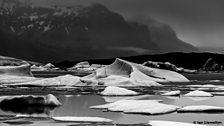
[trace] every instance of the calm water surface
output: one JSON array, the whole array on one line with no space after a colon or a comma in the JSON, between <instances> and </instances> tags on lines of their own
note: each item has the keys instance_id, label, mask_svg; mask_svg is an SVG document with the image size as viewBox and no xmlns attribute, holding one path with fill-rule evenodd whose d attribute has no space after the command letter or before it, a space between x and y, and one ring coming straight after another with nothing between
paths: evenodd
<instances>
[{"instance_id":1,"label":"calm water surface","mask_svg":"<svg viewBox=\"0 0 224 126\"><path fill-rule=\"evenodd\" d=\"M111 119L115 121L115 123L130 124L143 123L147 123L151 120L163 120L183 122L193 123L195 121L201 122L206 121L210 121L212 122L217 121L223 123L218 125L214 124L208 126L224 126L224 113L215 113L211 114L205 113L177 113L177 112L161 115L145 115L129 114L125 114L121 112L104 112L101 110L93 109L89 109L90 106L105 104L109 102L112 102L123 99L129 99L150 100L157 99L162 100L166 104L170 104L179 106L198 105L208 105L219 106L224 107L224 96L218 96L206 98L194 97L172 97L156 95L148 95L146 94L142 96L124 97L108 97L96 95L59 95L57 96L59 100L63 105L54 109L45 108L37 110L39 114L53 116L83 116L102 117ZM190 83L190 85L195 84L213 84L224 85L223 81L220 82L214 81L213 82L208 80L204 81L205 76L204 74L202 77L203 82L197 83ZM0 108L0 115L5 115L18 114L21 112L16 112ZM42 125L46 124L47 126L54 125L52 121L46 120L48 121L34 122L38 125ZM23 114L30 114L35 113L36 110L34 110L30 109L22 111ZM219 78L224 75L218 74L218 76L212 78L211 80L221 79ZM199 74L192 77L196 80L200 80ZM178 85L174 85L175 89L180 89ZM220 91L223 93L224 91ZM59 123L57 126L61 124Z\"/></svg>"},{"instance_id":2,"label":"calm water surface","mask_svg":"<svg viewBox=\"0 0 224 126\"><path fill-rule=\"evenodd\" d=\"M175 112L170 114L160 115L153 116L153 115L149 116L132 114L127 114L111 112L103 112L100 110L93 109L89 109L90 106L104 104L109 100L111 99L114 101L114 97L106 97L94 95L85 95L81 96L68 96L70 97L62 96L58 97L63 104L63 106L58 108L54 110L52 114L55 116L96 116L108 118L113 120L117 123L146 123L150 120L165 120L176 121L187 122L191 123L194 121L218 121L223 123L224 126L224 115L223 113L219 114L193 113L184 113L180 114ZM220 106L224 107L224 96L217 96L210 98L200 98L178 97L171 97L153 95L149 95L138 99L146 99L150 100L155 99L162 99L164 104L169 104L181 106L194 105L211 105ZM128 97L120 97L120 99L124 99ZM140 96L136 96L134 97L138 97Z\"/></svg>"}]
</instances>

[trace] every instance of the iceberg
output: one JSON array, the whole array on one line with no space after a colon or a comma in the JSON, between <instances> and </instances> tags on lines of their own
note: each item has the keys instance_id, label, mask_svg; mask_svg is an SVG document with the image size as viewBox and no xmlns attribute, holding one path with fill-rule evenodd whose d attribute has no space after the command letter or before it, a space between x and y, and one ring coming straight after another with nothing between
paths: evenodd
<instances>
[{"instance_id":1,"label":"iceberg","mask_svg":"<svg viewBox=\"0 0 224 126\"><path fill-rule=\"evenodd\" d=\"M76 86L86 86L80 81L80 77L75 76L71 75L62 75L64 76L60 76L51 78L40 78L36 80L26 82L22 83L11 84L9 85L18 86L40 86L47 87L51 86L49 87L56 86L65 86L69 87Z\"/></svg>"},{"instance_id":2,"label":"iceberg","mask_svg":"<svg viewBox=\"0 0 224 126\"><path fill-rule=\"evenodd\" d=\"M33 76L30 69L30 65L28 64L22 64L24 65L16 66L0 66L0 76L5 75L20 76L28 76L32 77Z\"/></svg>"},{"instance_id":3,"label":"iceberg","mask_svg":"<svg viewBox=\"0 0 224 126\"><path fill-rule=\"evenodd\" d=\"M194 90L196 91L192 91L184 95L186 97L212 97L214 96L210 93L204 91Z\"/></svg>"},{"instance_id":4,"label":"iceberg","mask_svg":"<svg viewBox=\"0 0 224 126\"><path fill-rule=\"evenodd\" d=\"M138 93L134 91L123 88L113 86L109 86L105 88L104 91L103 90L100 94L102 95L109 96L125 96L138 95Z\"/></svg>"},{"instance_id":5,"label":"iceberg","mask_svg":"<svg viewBox=\"0 0 224 126\"><path fill-rule=\"evenodd\" d=\"M179 96L181 92L178 90L177 91L173 91L167 92L163 94L160 95L167 96Z\"/></svg>"},{"instance_id":6,"label":"iceberg","mask_svg":"<svg viewBox=\"0 0 224 126\"><path fill-rule=\"evenodd\" d=\"M156 120L152 120L148 122L150 123L149 124L152 126L204 126L206 125L193 124L181 122L169 121L164 121Z\"/></svg>"},{"instance_id":7,"label":"iceberg","mask_svg":"<svg viewBox=\"0 0 224 126\"><path fill-rule=\"evenodd\" d=\"M43 65L44 68L50 68L48 69L55 68L55 66L51 63L47 63L44 67Z\"/></svg>"},{"instance_id":8,"label":"iceberg","mask_svg":"<svg viewBox=\"0 0 224 126\"><path fill-rule=\"evenodd\" d=\"M224 90L224 86L209 84L205 84L207 85L188 85L188 87L192 88L190 89L204 90Z\"/></svg>"},{"instance_id":9,"label":"iceberg","mask_svg":"<svg viewBox=\"0 0 224 126\"><path fill-rule=\"evenodd\" d=\"M53 120L63 122L72 122L87 123L112 123L113 121L109 119L98 117L77 117L65 116L63 117L52 117Z\"/></svg>"},{"instance_id":10,"label":"iceberg","mask_svg":"<svg viewBox=\"0 0 224 126\"><path fill-rule=\"evenodd\" d=\"M0 84L11 85L11 84L22 83L33 81L38 80L38 78L33 77L21 76L7 75L0 75Z\"/></svg>"},{"instance_id":11,"label":"iceberg","mask_svg":"<svg viewBox=\"0 0 224 126\"><path fill-rule=\"evenodd\" d=\"M224 112L224 107L211 106L207 105L191 105L193 106L188 106L178 109L177 112Z\"/></svg>"},{"instance_id":12,"label":"iceberg","mask_svg":"<svg viewBox=\"0 0 224 126\"><path fill-rule=\"evenodd\" d=\"M76 64L76 65L72 67L73 69L82 68L89 68L90 66L89 62L85 61L81 62L80 62Z\"/></svg>"},{"instance_id":13,"label":"iceberg","mask_svg":"<svg viewBox=\"0 0 224 126\"><path fill-rule=\"evenodd\" d=\"M155 68L152 68L144 66L143 65L134 63L120 59L117 58L114 63L103 68L101 68L96 70L96 75L98 78L110 76L108 75L119 75L121 76L130 78L134 80L148 81L165 82L188 82L189 80L185 77L182 75L172 71L159 69Z\"/></svg>"},{"instance_id":14,"label":"iceberg","mask_svg":"<svg viewBox=\"0 0 224 126\"><path fill-rule=\"evenodd\" d=\"M182 75L178 73L172 71L159 69L155 68L152 68L144 66L143 65L134 63L120 59L117 58L113 64L97 69L96 71L89 75L82 78L83 81L94 82L107 86L160 86L162 85L158 83L180 82L188 82L189 80Z\"/></svg>"},{"instance_id":15,"label":"iceberg","mask_svg":"<svg viewBox=\"0 0 224 126\"><path fill-rule=\"evenodd\" d=\"M48 106L60 106L61 104L55 96L51 94L49 94L45 96L37 96L29 95L13 96L6 96L0 99L0 106L6 106L8 105L13 106L11 105L20 106L27 106L31 105Z\"/></svg>"},{"instance_id":16,"label":"iceberg","mask_svg":"<svg viewBox=\"0 0 224 126\"><path fill-rule=\"evenodd\" d=\"M161 103L158 102L162 100L121 100L113 103L104 104L104 105L91 106L90 108L93 109L105 109L109 111L120 112L136 114L142 114L151 115L164 114L174 112L179 108L180 108L179 106L169 105Z\"/></svg>"}]
</instances>

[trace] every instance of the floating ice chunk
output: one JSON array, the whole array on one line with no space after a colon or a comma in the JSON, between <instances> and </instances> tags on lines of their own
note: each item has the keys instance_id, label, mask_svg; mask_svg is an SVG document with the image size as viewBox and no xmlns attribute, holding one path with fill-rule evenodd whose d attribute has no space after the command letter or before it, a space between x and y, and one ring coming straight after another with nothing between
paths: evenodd
<instances>
[{"instance_id":1,"label":"floating ice chunk","mask_svg":"<svg viewBox=\"0 0 224 126\"><path fill-rule=\"evenodd\" d=\"M130 97L125 96L113 97L109 96L105 96L103 97L106 102L108 103L115 102L121 100L142 100L150 97L150 95L139 95L137 96L128 96Z\"/></svg>"},{"instance_id":2,"label":"floating ice chunk","mask_svg":"<svg viewBox=\"0 0 224 126\"><path fill-rule=\"evenodd\" d=\"M191 89L204 90L224 90L224 86L209 84L205 84L207 85L189 85L187 86L193 88Z\"/></svg>"},{"instance_id":3,"label":"floating ice chunk","mask_svg":"<svg viewBox=\"0 0 224 126\"><path fill-rule=\"evenodd\" d=\"M62 105L54 95L50 94L49 94L45 96L44 99L44 105L53 105L58 106Z\"/></svg>"},{"instance_id":4,"label":"floating ice chunk","mask_svg":"<svg viewBox=\"0 0 224 126\"><path fill-rule=\"evenodd\" d=\"M204 126L206 125L193 124L181 122L169 121L164 121L156 120L152 120L148 122L150 123L149 124L152 126Z\"/></svg>"},{"instance_id":5,"label":"floating ice chunk","mask_svg":"<svg viewBox=\"0 0 224 126\"><path fill-rule=\"evenodd\" d=\"M212 97L214 96L210 93L203 91L196 90L191 92L190 92L184 95L184 96L189 97Z\"/></svg>"},{"instance_id":6,"label":"floating ice chunk","mask_svg":"<svg viewBox=\"0 0 224 126\"><path fill-rule=\"evenodd\" d=\"M89 68L90 66L89 62L87 61L82 61L84 62L80 62L76 64L76 65L72 67L73 69L80 68Z\"/></svg>"},{"instance_id":7,"label":"floating ice chunk","mask_svg":"<svg viewBox=\"0 0 224 126\"><path fill-rule=\"evenodd\" d=\"M84 123L88 122L95 123L109 123L113 122L112 120L104 118L98 117L77 117L65 116L63 117L52 117L52 119L56 121L69 122L79 122Z\"/></svg>"},{"instance_id":8,"label":"floating ice chunk","mask_svg":"<svg viewBox=\"0 0 224 126\"><path fill-rule=\"evenodd\" d=\"M11 84L11 85L18 86L41 86L45 87L52 86L71 86L69 87L74 86L86 86L80 81L80 77L75 76L71 75L62 75L64 76L60 76L51 78L38 79L38 80L28 82L15 84Z\"/></svg>"},{"instance_id":9,"label":"floating ice chunk","mask_svg":"<svg viewBox=\"0 0 224 126\"><path fill-rule=\"evenodd\" d=\"M161 114L170 113L175 111L179 108L178 106L163 104L164 103L159 103L159 100L121 100L113 103L103 104L105 105L92 106L89 108L96 109L106 109L110 111L121 112L127 113L142 114L151 114L149 115Z\"/></svg>"},{"instance_id":10,"label":"floating ice chunk","mask_svg":"<svg viewBox=\"0 0 224 126\"><path fill-rule=\"evenodd\" d=\"M45 96L37 96L29 95L13 96L8 96L1 99L0 104L2 106L8 105L10 104L11 106L13 102L16 105L34 105L51 106L60 106L61 104L55 96L51 94L49 94Z\"/></svg>"},{"instance_id":11,"label":"floating ice chunk","mask_svg":"<svg viewBox=\"0 0 224 126\"><path fill-rule=\"evenodd\" d=\"M167 96L179 96L181 92L178 90L176 91L171 91L160 95Z\"/></svg>"},{"instance_id":12,"label":"floating ice chunk","mask_svg":"<svg viewBox=\"0 0 224 126\"><path fill-rule=\"evenodd\" d=\"M0 66L0 74L3 75L7 75L22 76L32 76L31 70L30 69L30 65L28 64L22 64L24 65L16 66Z\"/></svg>"},{"instance_id":13,"label":"floating ice chunk","mask_svg":"<svg viewBox=\"0 0 224 126\"><path fill-rule=\"evenodd\" d=\"M0 75L0 84L4 84L5 86L10 85L16 84L17 83L21 83L33 81L37 80L37 78L33 77L19 76L4 75Z\"/></svg>"},{"instance_id":14,"label":"floating ice chunk","mask_svg":"<svg viewBox=\"0 0 224 126\"><path fill-rule=\"evenodd\" d=\"M138 93L134 91L123 88L113 86L109 86L105 88L104 91L101 92L101 95L110 96L127 96L134 95L138 95Z\"/></svg>"},{"instance_id":15,"label":"floating ice chunk","mask_svg":"<svg viewBox=\"0 0 224 126\"><path fill-rule=\"evenodd\" d=\"M205 105L191 105L193 106L188 106L178 109L178 112L224 112L224 107L211 106Z\"/></svg>"}]
</instances>

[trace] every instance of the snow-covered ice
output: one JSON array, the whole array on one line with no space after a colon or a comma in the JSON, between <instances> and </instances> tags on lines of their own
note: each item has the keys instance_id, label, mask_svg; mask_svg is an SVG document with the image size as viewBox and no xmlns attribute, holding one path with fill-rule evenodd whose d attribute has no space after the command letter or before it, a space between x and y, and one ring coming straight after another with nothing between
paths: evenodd
<instances>
[{"instance_id":1,"label":"snow-covered ice","mask_svg":"<svg viewBox=\"0 0 224 126\"><path fill-rule=\"evenodd\" d=\"M75 76L71 75L62 75L64 76L60 76L51 78L41 78L36 80L23 83L19 83L13 84L10 85L19 86L25 85L30 86L28 85L33 86L41 86L45 87L52 86L69 86L67 87L76 86L85 86L85 84L84 84L80 81L80 77Z\"/></svg>"},{"instance_id":2,"label":"snow-covered ice","mask_svg":"<svg viewBox=\"0 0 224 126\"><path fill-rule=\"evenodd\" d=\"M154 120L150 120L149 123L151 126L206 126L204 125L194 124L181 122L169 121Z\"/></svg>"},{"instance_id":3,"label":"snow-covered ice","mask_svg":"<svg viewBox=\"0 0 224 126\"><path fill-rule=\"evenodd\" d=\"M110 96L127 96L134 95L138 95L138 93L134 91L119 87L111 86L109 86L105 88L104 91L101 92L101 95Z\"/></svg>"},{"instance_id":4,"label":"snow-covered ice","mask_svg":"<svg viewBox=\"0 0 224 126\"><path fill-rule=\"evenodd\" d=\"M197 90L195 89L200 90L224 90L224 86L220 85L206 84L204 85L189 85L186 87L190 87L192 89Z\"/></svg>"},{"instance_id":5,"label":"snow-covered ice","mask_svg":"<svg viewBox=\"0 0 224 126\"><path fill-rule=\"evenodd\" d=\"M0 76L2 75L6 75L21 76L32 76L31 70L30 69L30 65L28 64L22 64L24 65L16 66L0 66Z\"/></svg>"},{"instance_id":6,"label":"snow-covered ice","mask_svg":"<svg viewBox=\"0 0 224 126\"><path fill-rule=\"evenodd\" d=\"M192 91L184 95L184 96L189 97L212 97L213 95L211 93L203 91L195 90L196 91Z\"/></svg>"},{"instance_id":7,"label":"snow-covered ice","mask_svg":"<svg viewBox=\"0 0 224 126\"><path fill-rule=\"evenodd\" d=\"M176 91L172 91L161 94L161 95L166 96L179 96L181 92L178 90Z\"/></svg>"},{"instance_id":8,"label":"snow-covered ice","mask_svg":"<svg viewBox=\"0 0 224 126\"><path fill-rule=\"evenodd\" d=\"M224 112L224 107L211 106L207 105L190 105L192 106L188 106L178 109L178 112Z\"/></svg>"},{"instance_id":9,"label":"snow-covered ice","mask_svg":"<svg viewBox=\"0 0 224 126\"><path fill-rule=\"evenodd\" d=\"M121 96L117 97L119 96L114 97L108 96L103 96L103 97L105 101L105 102L109 103L114 102L121 100L142 100L150 97L152 95L140 95L136 96Z\"/></svg>"},{"instance_id":10,"label":"snow-covered ice","mask_svg":"<svg viewBox=\"0 0 224 126\"><path fill-rule=\"evenodd\" d=\"M60 117L52 117L52 119L56 121L69 122L81 122L86 123L84 122L99 123L109 123L113 122L112 120L104 118L98 117L79 117L67 116L64 116Z\"/></svg>"},{"instance_id":11,"label":"snow-covered ice","mask_svg":"<svg viewBox=\"0 0 224 126\"><path fill-rule=\"evenodd\" d=\"M104 85L109 86L119 86L119 84L124 85L128 83L130 84L130 83L134 86L162 86L158 83L163 82L186 82L190 81L187 78L180 74L172 71L159 69L155 68L152 68L144 66L143 65L134 63L120 59L117 58L113 64L98 69L92 74L83 78L83 79L88 80L95 80L99 81L104 82Z\"/></svg>"},{"instance_id":12,"label":"snow-covered ice","mask_svg":"<svg viewBox=\"0 0 224 126\"><path fill-rule=\"evenodd\" d=\"M119 112L129 113L140 114L150 114L148 115L163 114L170 113L176 111L179 107L180 106L169 105L161 103L158 102L162 100L122 100L112 103L105 104L103 105L92 106L89 108L96 109L106 109L110 111Z\"/></svg>"}]
</instances>

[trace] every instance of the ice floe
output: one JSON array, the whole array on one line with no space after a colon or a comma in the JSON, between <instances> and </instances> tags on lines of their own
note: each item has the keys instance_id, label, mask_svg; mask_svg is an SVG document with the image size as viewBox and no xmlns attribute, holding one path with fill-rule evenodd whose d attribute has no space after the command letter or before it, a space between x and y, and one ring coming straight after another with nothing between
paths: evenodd
<instances>
[{"instance_id":1,"label":"ice floe","mask_svg":"<svg viewBox=\"0 0 224 126\"><path fill-rule=\"evenodd\" d=\"M170 121L166 121L154 120L150 120L149 123L151 126L206 126L204 125L195 124L180 122Z\"/></svg>"},{"instance_id":2,"label":"ice floe","mask_svg":"<svg viewBox=\"0 0 224 126\"><path fill-rule=\"evenodd\" d=\"M224 90L224 86L220 85L206 84L204 85L190 85L186 86L192 88L190 89L204 90Z\"/></svg>"},{"instance_id":3,"label":"ice floe","mask_svg":"<svg viewBox=\"0 0 224 126\"><path fill-rule=\"evenodd\" d=\"M224 112L224 107L211 106L207 105L191 105L193 106L188 106L178 109L178 112Z\"/></svg>"},{"instance_id":4,"label":"ice floe","mask_svg":"<svg viewBox=\"0 0 224 126\"><path fill-rule=\"evenodd\" d=\"M103 91L99 94L103 95L108 96L128 96L132 95L136 95L140 94L134 91L119 87L111 86L109 86L105 88L104 91Z\"/></svg>"},{"instance_id":5,"label":"ice floe","mask_svg":"<svg viewBox=\"0 0 224 126\"><path fill-rule=\"evenodd\" d=\"M60 76L51 78L40 78L36 80L22 83L11 84L9 85L18 86L41 86L46 87L51 86L49 87L56 86L69 86L67 87L76 86L86 86L80 81L80 77L75 76L71 75L62 75L64 76Z\"/></svg>"},{"instance_id":6,"label":"ice floe","mask_svg":"<svg viewBox=\"0 0 224 126\"><path fill-rule=\"evenodd\" d=\"M112 120L104 118L98 117L75 117L69 116L66 116L62 117L52 117L52 119L56 121L67 122L78 122L82 123L80 122L87 123L85 122L96 123L109 123L113 122Z\"/></svg>"},{"instance_id":7,"label":"ice floe","mask_svg":"<svg viewBox=\"0 0 224 126\"><path fill-rule=\"evenodd\" d=\"M176 91L172 91L161 94L161 95L166 96L179 96L181 92L178 90Z\"/></svg>"},{"instance_id":8,"label":"ice floe","mask_svg":"<svg viewBox=\"0 0 224 126\"><path fill-rule=\"evenodd\" d=\"M141 100L146 99L150 97L150 95L139 95L137 96L121 96L117 97L119 96L114 97L108 96L103 96L103 97L105 101L105 102L109 103L114 102L121 100Z\"/></svg>"},{"instance_id":9,"label":"ice floe","mask_svg":"<svg viewBox=\"0 0 224 126\"><path fill-rule=\"evenodd\" d=\"M184 95L186 97L213 97L213 95L211 93L203 91L195 90L196 91L192 91Z\"/></svg>"},{"instance_id":10,"label":"ice floe","mask_svg":"<svg viewBox=\"0 0 224 126\"><path fill-rule=\"evenodd\" d=\"M139 114L146 114L150 115L163 114L170 113L176 111L179 107L180 106L169 105L161 103L158 102L161 100L122 100L112 103L105 104L103 105L92 106L89 108L96 109L105 109L109 111L120 112L128 113Z\"/></svg>"},{"instance_id":11,"label":"ice floe","mask_svg":"<svg viewBox=\"0 0 224 126\"><path fill-rule=\"evenodd\" d=\"M30 69L30 65L28 64L22 64L24 65L16 66L0 66L0 76L2 75L6 75L21 76L32 76L31 70Z\"/></svg>"},{"instance_id":12,"label":"ice floe","mask_svg":"<svg viewBox=\"0 0 224 126\"><path fill-rule=\"evenodd\" d=\"M37 80L39 79L34 77L20 76L16 76L12 75L14 76L10 75L0 75L0 84L6 84L11 85L12 84L21 83L33 81Z\"/></svg>"}]
</instances>

